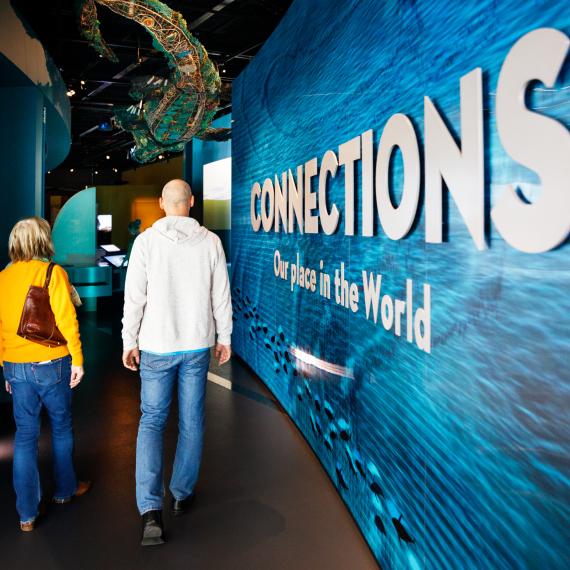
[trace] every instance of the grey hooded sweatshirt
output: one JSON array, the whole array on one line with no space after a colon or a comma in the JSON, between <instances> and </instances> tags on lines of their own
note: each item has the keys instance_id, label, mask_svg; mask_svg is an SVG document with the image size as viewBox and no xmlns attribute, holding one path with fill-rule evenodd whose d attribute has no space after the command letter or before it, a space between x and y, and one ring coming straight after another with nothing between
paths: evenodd
<instances>
[{"instance_id":1,"label":"grey hooded sweatshirt","mask_svg":"<svg viewBox=\"0 0 570 570\"><path fill-rule=\"evenodd\" d=\"M122 338L125 351L137 347L143 351L166 353L201 349L213 346L217 342L227 345L231 343L232 323L232 311L230 289L225 256L220 239L192 218L179 216L165 216L135 239L129 261L126 279Z\"/></svg>"}]
</instances>

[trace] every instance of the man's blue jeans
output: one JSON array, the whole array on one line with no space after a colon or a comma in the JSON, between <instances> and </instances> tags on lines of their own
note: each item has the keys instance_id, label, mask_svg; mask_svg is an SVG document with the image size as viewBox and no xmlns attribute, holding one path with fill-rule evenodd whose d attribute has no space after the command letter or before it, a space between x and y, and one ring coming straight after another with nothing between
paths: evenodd
<instances>
[{"instance_id":1,"label":"man's blue jeans","mask_svg":"<svg viewBox=\"0 0 570 570\"><path fill-rule=\"evenodd\" d=\"M137 505L141 514L153 510L161 510L164 492L163 473L163 436L175 387L178 391L179 411L179 433L170 490L175 499L183 500L191 494L197 481L202 453L204 426L204 404L207 374L209 366L210 354L209 349L204 351L167 355L158 355L142 352L140 365L141 383L141 408L142 414L138 432L136 466L136 491Z\"/></svg>"},{"instance_id":2,"label":"man's blue jeans","mask_svg":"<svg viewBox=\"0 0 570 570\"><path fill-rule=\"evenodd\" d=\"M21 522L29 522L37 517L39 503L41 499L41 490L38 467L38 441L41 423L40 413L43 405L46 409L51 423L54 475L56 486L54 498L63 499L71 497L77 489L77 481L73 465L73 449L74 445L71 408L72 392L70 387L71 369L71 358L67 356L46 364L36 363L16 363L4 362L3 372L12 389L13 411L17 429L15 437L13 480L17 498L17 508Z\"/></svg>"}]
</instances>

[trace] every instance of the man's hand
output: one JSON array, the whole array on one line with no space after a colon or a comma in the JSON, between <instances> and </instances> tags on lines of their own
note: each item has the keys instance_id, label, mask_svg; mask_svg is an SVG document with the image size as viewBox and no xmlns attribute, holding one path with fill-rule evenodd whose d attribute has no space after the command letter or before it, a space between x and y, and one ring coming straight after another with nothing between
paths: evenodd
<instances>
[{"instance_id":1,"label":"man's hand","mask_svg":"<svg viewBox=\"0 0 570 570\"><path fill-rule=\"evenodd\" d=\"M12 394L12 390L10 385L6 380L5 383L5 387L7 393Z\"/></svg>"},{"instance_id":2,"label":"man's hand","mask_svg":"<svg viewBox=\"0 0 570 570\"><path fill-rule=\"evenodd\" d=\"M76 387L81 381L84 375L84 370L83 366L74 366L72 365L71 369L71 373L70 386L72 389Z\"/></svg>"},{"instance_id":3,"label":"man's hand","mask_svg":"<svg viewBox=\"0 0 570 570\"><path fill-rule=\"evenodd\" d=\"M128 369L133 371L137 371L140 363L140 352L138 348L134 348L127 351L124 351L122 357L124 367Z\"/></svg>"},{"instance_id":4,"label":"man's hand","mask_svg":"<svg viewBox=\"0 0 570 570\"><path fill-rule=\"evenodd\" d=\"M214 349L214 358L218 359L218 363L220 366L229 361L231 356L231 345L225 345L217 343Z\"/></svg>"}]
</instances>

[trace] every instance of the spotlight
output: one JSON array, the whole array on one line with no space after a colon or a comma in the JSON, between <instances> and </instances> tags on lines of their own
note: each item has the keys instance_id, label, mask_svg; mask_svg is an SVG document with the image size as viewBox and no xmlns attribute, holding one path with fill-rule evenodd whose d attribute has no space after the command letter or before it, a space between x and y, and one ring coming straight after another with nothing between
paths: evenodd
<instances>
[{"instance_id":1,"label":"spotlight","mask_svg":"<svg viewBox=\"0 0 570 570\"><path fill-rule=\"evenodd\" d=\"M222 73L225 74L226 72L226 70L224 69L222 69Z\"/></svg>"},{"instance_id":2,"label":"spotlight","mask_svg":"<svg viewBox=\"0 0 570 570\"><path fill-rule=\"evenodd\" d=\"M67 94L68 97L73 97L71 96L75 95L75 90L71 89L69 89L66 94Z\"/></svg>"},{"instance_id":3,"label":"spotlight","mask_svg":"<svg viewBox=\"0 0 570 570\"><path fill-rule=\"evenodd\" d=\"M106 155L106 159L109 160L110 160L111 156L110 158L110 155Z\"/></svg>"},{"instance_id":4,"label":"spotlight","mask_svg":"<svg viewBox=\"0 0 570 570\"><path fill-rule=\"evenodd\" d=\"M98 171L95 171L94 174L97 175L98 173Z\"/></svg>"},{"instance_id":5,"label":"spotlight","mask_svg":"<svg viewBox=\"0 0 570 570\"><path fill-rule=\"evenodd\" d=\"M158 156L159 161L160 160L164 159L164 154L163 156L162 154Z\"/></svg>"},{"instance_id":6,"label":"spotlight","mask_svg":"<svg viewBox=\"0 0 570 570\"><path fill-rule=\"evenodd\" d=\"M71 173L75 172L74 171L74 169L72 168L68 171Z\"/></svg>"},{"instance_id":7,"label":"spotlight","mask_svg":"<svg viewBox=\"0 0 570 570\"><path fill-rule=\"evenodd\" d=\"M81 80L80 83L81 85L85 85L87 83L83 80Z\"/></svg>"},{"instance_id":8,"label":"spotlight","mask_svg":"<svg viewBox=\"0 0 570 570\"><path fill-rule=\"evenodd\" d=\"M113 170L116 174L118 171L118 169L117 168L113 168Z\"/></svg>"},{"instance_id":9,"label":"spotlight","mask_svg":"<svg viewBox=\"0 0 570 570\"><path fill-rule=\"evenodd\" d=\"M51 174L51 171L48 171L47 174Z\"/></svg>"}]
</instances>

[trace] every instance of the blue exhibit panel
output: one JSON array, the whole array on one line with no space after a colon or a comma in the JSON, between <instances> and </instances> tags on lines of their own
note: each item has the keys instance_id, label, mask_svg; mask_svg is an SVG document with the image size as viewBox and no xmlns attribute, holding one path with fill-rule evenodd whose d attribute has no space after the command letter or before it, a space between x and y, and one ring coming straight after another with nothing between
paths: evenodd
<instances>
[{"instance_id":1,"label":"blue exhibit panel","mask_svg":"<svg viewBox=\"0 0 570 570\"><path fill-rule=\"evenodd\" d=\"M61 264L71 264L86 265L94 263L96 251L96 188L92 187L82 190L69 199L59 213L54 223L53 238L56 253L55 261Z\"/></svg>"},{"instance_id":2,"label":"blue exhibit panel","mask_svg":"<svg viewBox=\"0 0 570 570\"><path fill-rule=\"evenodd\" d=\"M213 141L204 141L197 139L193 139L191 145L191 159L187 160L186 168L190 168L191 172L191 181L194 193L201 194L203 182L203 165L209 163L217 161L231 156L231 140L223 142ZM212 128L229 128L231 125L231 114L227 114L212 123Z\"/></svg>"},{"instance_id":3,"label":"blue exhibit panel","mask_svg":"<svg viewBox=\"0 0 570 570\"><path fill-rule=\"evenodd\" d=\"M505 240L489 213L513 183L529 206L545 192L539 174L513 160L498 135L496 94L500 72L509 51L525 34L543 27L570 32L570 14L561 2L472 1L452 3L440 1L296 1L255 59L233 84L232 253L235 351L252 366L284 406L315 451L359 525L379 563L386 568L563 568L569 566L570 485L568 409L570 402L570 251L567 240L540 253L526 253ZM478 248L466 222L477 206L460 207L443 186L442 244L426 241L426 150L425 97L429 97L460 151L462 140L460 79L477 68L481 68L485 249ZM375 164L386 123L398 112L407 115L418 144L420 192L416 218L404 239L389 239L373 201L373 236L365 236L367 208L363 203L367 183L377 187L376 177L367 175L367 151ZM316 193L327 149L340 156L340 145L361 136L354 165L354 235L348 233L346 165L328 177L326 209L339 206L339 226L328 236L324 230L322 201L314 211L318 233L275 231L274 218L254 232L252 219L269 210L277 187L307 186L307 172L317 172L310 183ZM553 119L565 145L570 115L568 61L550 86L532 81L526 104L539 115ZM408 170L398 149L390 163L391 201L398 206ZM535 132L527 141L534 154L552 142ZM380 290L375 319L372 286Z\"/></svg>"},{"instance_id":4,"label":"blue exhibit panel","mask_svg":"<svg viewBox=\"0 0 570 570\"><path fill-rule=\"evenodd\" d=\"M205 165L231 157L231 140L222 142L216 141L203 141L195 138L186 145L184 153L184 178L190 183L195 200L192 214L200 223L204 223L204 197L203 188L204 184L203 175ZM229 261L230 239L230 229L210 228L221 239L226 255ZM232 114L227 114L215 120L212 124L212 128L231 128Z\"/></svg>"}]
</instances>

